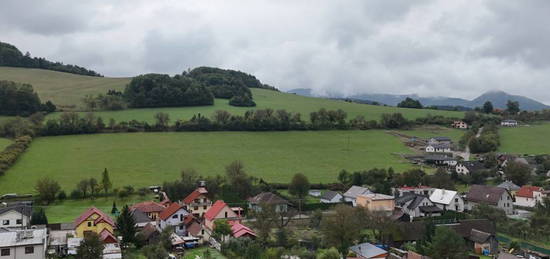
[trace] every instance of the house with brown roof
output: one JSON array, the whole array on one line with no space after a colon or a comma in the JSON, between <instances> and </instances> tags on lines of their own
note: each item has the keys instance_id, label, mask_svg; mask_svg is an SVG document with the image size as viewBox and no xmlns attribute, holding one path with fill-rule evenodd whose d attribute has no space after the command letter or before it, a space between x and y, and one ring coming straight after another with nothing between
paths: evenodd
<instances>
[{"instance_id":1,"label":"house with brown roof","mask_svg":"<svg viewBox=\"0 0 550 259\"><path fill-rule=\"evenodd\" d=\"M269 192L263 192L253 197L248 198L249 209L256 211L260 211L262 206L272 206L276 212L286 212L290 203L286 200L273 193Z\"/></svg>"},{"instance_id":2,"label":"house with brown roof","mask_svg":"<svg viewBox=\"0 0 550 259\"><path fill-rule=\"evenodd\" d=\"M481 185L472 185L465 197L467 201L467 209L470 210L479 204L484 204L503 210L507 215L514 214L513 204L513 200L511 195L506 189L498 187Z\"/></svg>"},{"instance_id":3,"label":"house with brown roof","mask_svg":"<svg viewBox=\"0 0 550 259\"><path fill-rule=\"evenodd\" d=\"M543 203L543 198L547 196L549 192L545 191L541 187L526 185L524 185L516 192L514 205L524 207L535 207L537 203Z\"/></svg>"},{"instance_id":4,"label":"house with brown roof","mask_svg":"<svg viewBox=\"0 0 550 259\"><path fill-rule=\"evenodd\" d=\"M204 187L199 187L183 199L184 208L187 210L197 218L202 218L208 209L212 206L212 202L209 198L207 189Z\"/></svg>"},{"instance_id":5,"label":"house with brown roof","mask_svg":"<svg viewBox=\"0 0 550 259\"><path fill-rule=\"evenodd\" d=\"M131 206L129 210L137 210L143 212L153 221L157 219L159 215L165 208L166 207L161 204L153 201L146 201L138 203L137 203Z\"/></svg>"},{"instance_id":6,"label":"house with brown roof","mask_svg":"<svg viewBox=\"0 0 550 259\"><path fill-rule=\"evenodd\" d=\"M180 236L186 235L186 230L184 222L185 217L189 215L189 212L184 209L183 205L176 202L174 202L160 213L157 221L157 225L161 231L162 230L171 226L175 227L175 233Z\"/></svg>"}]
</instances>

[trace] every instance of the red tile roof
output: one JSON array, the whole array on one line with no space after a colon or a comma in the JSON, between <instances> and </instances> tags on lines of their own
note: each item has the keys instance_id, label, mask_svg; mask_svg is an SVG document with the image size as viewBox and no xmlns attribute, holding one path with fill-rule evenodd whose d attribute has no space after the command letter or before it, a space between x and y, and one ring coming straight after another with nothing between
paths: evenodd
<instances>
[{"instance_id":1,"label":"red tile roof","mask_svg":"<svg viewBox=\"0 0 550 259\"><path fill-rule=\"evenodd\" d=\"M253 236L255 237L256 236L255 232L248 227L238 222L232 221L230 221L232 233L233 237L238 238L247 235Z\"/></svg>"},{"instance_id":2,"label":"red tile roof","mask_svg":"<svg viewBox=\"0 0 550 259\"><path fill-rule=\"evenodd\" d=\"M167 219L183 207L183 206L176 202L173 203L162 211L159 215L159 217L161 220L165 220Z\"/></svg>"},{"instance_id":3,"label":"red tile roof","mask_svg":"<svg viewBox=\"0 0 550 259\"><path fill-rule=\"evenodd\" d=\"M143 202L137 203L133 205L130 209L131 210L136 209L142 212L147 213L156 212L160 212L164 210L166 208L165 207L158 203L153 201L145 201Z\"/></svg>"},{"instance_id":4,"label":"red tile roof","mask_svg":"<svg viewBox=\"0 0 550 259\"><path fill-rule=\"evenodd\" d=\"M102 242L105 243L118 243L118 241L116 237L109 231L106 229L105 229L101 231L100 235L99 235Z\"/></svg>"},{"instance_id":5,"label":"red tile roof","mask_svg":"<svg viewBox=\"0 0 550 259\"><path fill-rule=\"evenodd\" d=\"M398 188L402 190L408 190L421 189L432 188L428 186L405 186L407 185L400 187Z\"/></svg>"},{"instance_id":6,"label":"red tile roof","mask_svg":"<svg viewBox=\"0 0 550 259\"><path fill-rule=\"evenodd\" d=\"M228 206L223 200L217 200L209 210L205 213L204 217L209 220L213 220L221 211L224 208Z\"/></svg>"},{"instance_id":7,"label":"red tile roof","mask_svg":"<svg viewBox=\"0 0 550 259\"><path fill-rule=\"evenodd\" d=\"M103 221L110 225L114 227L115 225L114 221L106 214L100 210L95 207L91 207L83 213L75 220L74 225L75 227L79 225L86 220L91 216L96 213L99 217L93 222L96 223L96 224Z\"/></svg>"},{"instance_id":8,"label":"red tile roof","mask_svg":"<svg viewBox=\"0 0 550 259\"><path fill-rule=\"evenodd\" d=\"M536 191L541 192L543 189L540 187L534 186L524 185L516 192L516 196L520 197L533 198L533 192Z\"/></svg>"},{"instance_id":9,"label":"red tile roof","mask_svg":"<svg viewBox=\"0 0 550 259\"><path fill-rule=\"evenodd\" d=\"M204 195L208 193L205 188L201 187L195 190L186 197L184 198L183 202L186 204L190 204L197 198L202 195Z\"/></svg>"}]
</instances>

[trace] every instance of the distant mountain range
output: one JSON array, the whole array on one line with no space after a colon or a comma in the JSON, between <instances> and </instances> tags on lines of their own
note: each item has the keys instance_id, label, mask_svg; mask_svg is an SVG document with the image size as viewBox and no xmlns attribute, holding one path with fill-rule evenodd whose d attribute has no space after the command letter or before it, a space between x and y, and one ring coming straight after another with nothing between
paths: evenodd
<instances>
[{"instance_id":1,"label":"distant mountain range","mask_svg":"<svg viewBox=\"0 0 550 259\"><path fill-rule=\"evenodd\" d=\"M313 89L301 88L288 91L287 92L303 96L327 98L334 98L338 99L343 98L354 100L365 103L378 103L393 106L397 106L398 103L408 97L418 100L425 106L457 106L469 108L481 107L486 101L490 101L496 109L506 109L506 105L509 99L510 100L519 102L521 110L537 110L550 109L550 106L524 96L512 95L502 91L489 91L472 100L468 100L459 98L443 97L421 97L415 94L409 95L375 94L361 94L349 96L344 96L336 94L318 95L314 94L312 90Z\"/></svg>"}]
</instances>

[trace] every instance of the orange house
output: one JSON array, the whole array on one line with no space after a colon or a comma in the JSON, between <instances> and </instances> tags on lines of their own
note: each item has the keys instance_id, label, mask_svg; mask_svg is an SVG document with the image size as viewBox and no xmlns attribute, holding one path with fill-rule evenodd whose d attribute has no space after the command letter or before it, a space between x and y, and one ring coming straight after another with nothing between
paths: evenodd
<instances>
[{"instance_id":1,"label":"orange house","mask_svg":"<svg viewBox=\"0 0 550 259\"><path fill-rule=\"evenodd\" d=\"M100 210L94 207L87 210L78 217L74 222L76 237L82 238L88 233L94 232L99 235L101 240L105 243L118 243L118 241L114 234L115 223L110 217Z\"/></svg>"}]
</instances>

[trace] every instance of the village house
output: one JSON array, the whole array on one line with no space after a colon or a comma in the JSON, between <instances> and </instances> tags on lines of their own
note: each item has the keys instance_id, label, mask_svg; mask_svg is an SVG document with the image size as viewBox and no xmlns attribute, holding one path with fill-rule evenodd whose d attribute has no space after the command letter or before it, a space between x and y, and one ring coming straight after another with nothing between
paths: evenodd
<instances>
[{"instance_id":1,"label":"village house","mask_svg":"<svg viewBox=\"0 0 550 259\"><path fill-rule=\"evenodd\" d=\"M250 238L252 239L257 237L256 233L250 228L236 221L230 221L231 228L232 232L232 237L237 238L242 238L240 237L246 238Z\"/></svg>"},{"instance_id":2,"label":"village house","mask_svg":"<svg viewBox=\"0 0 550 259\"><path fill-rule=\"evenodd\" d=\"M160 233L158 229L155 225L151 224L146 224L138 233L139 235L145 243L146 244L152 244L156 243L159 239L160 237Z\"/></svg>"},{"instance_id":3,"label":"village house","mask_svg":"<svg viewBox=\"0 0 550 259\"><path fill-rule=\"evenodd\" d=\"M351 202L354 207L357 206L356 202L357 196L361 195L368 194L372 193L369 189L364 187L358 186L351 186L344 194L344 201L347 202Z\"/></svg>"},{"instance_id":4,"label":"village house","mask_svg":"<svg viewBox=\"0 0 550 259\"><path fill-rule=\"evenodd\" d=\"M514 214L513 204L513 200L511 195L506 189L498 187L487 186L483 185L472 185L466 196L468 210L471 210L475 206L479 204L485 204L502 210L508 215Z\"/></svg>"},{"instance_id":5,"label":"village house","mask_svg":"<svg viewBox=\"0 0 550 259\"><path fill-rule=\"evenodd\" d=\"M393 213L395 206L395 200L393 196L383 194L375 193L371 193L369 194L362 194L357 196L356 202L357 206L363 207L370 211L382 213L390 215Z\"/></svg>"},{"instance_id":6,"label":"village house","mask_svg":"<svg viewBox=\"0 0 550 259\"><path fill-rule=\"evenodd\" d=\"M333 191L325 191L321 197L320 200L321 203L339 203L343 201L343 197L340 193Z\"/></svg>"},{"instance_id":7,"label":"village house","mask_svg":"<svg viewBox=\"0 0 550 259\"><path fill-rule=\"evenodd\" d=\"M48 236L48 247L47 254L53 257L55 256L60 257L64 257L68 255L68 238L75 236L75 232L74 223L62 223L48 224L47 227L49 235Z\"/></svg>"},{"instance_id":8,"label":"village house","mask_svg":"<svg viewBox=\"0 0 550 259\"><path fill-rule=\"evenodd\" d=\"M208 209L212 206L212 202L208 196L208 192L206 188L201 186L199 187L183 199L184 208L192 214L197 218L202 218Z\"/></svg>"},{"instance_id":9,"label":"village house","mask_svg":"<svg viewBox=\"0 0 550 259\"><path fill-rule=\"evenodd\" d=\"M184 222L185 217L190 213L184 209L184 206L176 202L175 202L166 208L159 214L159 218L157 220L157 226L161 231L167 227L175 227L175 233L180 236L186 235L186 230Z\"/></svg>"},{"instance_id":10,"label":"village house","mask_svg":"<svg viewBox=\"0 0 550 259\"><path fill-rule=\"evenodd\" d=\"M510 192L513 197L520 188L521 187L517 185L512 182L512 181L507 180L503 182L500 184L496 186L502 188L503 188Z\"/></svg>"},{"instance_id":11,"label":"village house","mask_svg":"<svg viewBox=\"0 0 550 259\"><path fill-rule=\"evenodd\" d=\"M46 253L48 241L47 229L37 229L19 230L13 229L9 230L5 229L0 231L0 258L5 259L42 259L46 258Z\"/></svg>"},{"instance_id":12,"label":"village house","mask_svg":"<svg viewBox=\"0 0 550 259\"><path fill-rule=\"evenodd\" d=\"M362 243L353 246L349 248L356 256L355 258L366 259L380 259L387 258L388 254L388 252L387 251L372 244L368 243Z\"/></svg>"},{"instance_id":13,"label":"village house","mask_svg":"<svg viewBox=\"0 0 550 259\"><path fill-rule=\"evenodd\" d=\"M518 126L518 122L515 120L503 120L500 125L506 127L514 127Z\"/></svg>"},{"instance_id":14,"label":"village house","mask_svg":"<svg viewBox=\"0 0 550 259\"><path fill-rule=\"evenodd\" d=\"M144 227L149 224L156 225L156 220L152 220L147 214L139 210L138 210L135 209L130 211L131 215L134 220L136 228L139 229L143 228Z\"/></svg>"},{"instance_id":15,"label":"village house","mask_svg":"<svg viewBox=\"0 0 550 259\"><path fill-rule=\"evenodd\" d=\"M449 147L452 143L452 141L449 137L439 136L437 137L433 137L429 139L428 140L428 145L445 144L449 145Z\"/></svg>"},{"instance_id":16,"label":"village house","mask_svg":"<svg viewBox=\"0 0 550 259\"><path fill-rule=\"evenodd\" d=\"M205 213L204 218L203 229L205 230L204 235L204 239L208 241L211 236L215 225L215 221L223 219L229 222L235 221L236 222L241 222L241 215L238 214L222 200L217 200L209 210Z\"/></svg>"},{"instance_id":17,"label":"village house","mask_svg":"<svg viewBox=\"0 0 550 259\"><path fill-rule=\"evenodd\" d=\"M248 201L249 209L258 212L262 210L262 206L272 206L276 212L284 212L288 211L288 206L291 204L286 200L273 193L269 192L263 192L255 196L247 199Z\"/></svg>"},{"instance_id":18,"label":"village house","mask_svg":"<svg viewBox=\"0 0 550 259\"><path fill-rule=\"evenodd\" d=\"M408 214L411 220L414 218L427 216L428 217L436 216L440 216L443 210L433 204L430 200L428 196L421 194L407 193L402 196L395 198L395 206L403 210L404 213Z\"/></svg>"},{"instance_id":19,"label":"village house","mask_svg":"<svg viewBox=\"0 0 550 259\"><path fill-rule=\"evenodd\" d=\"M438 207L443 210L449 210L459 212L463 212L465 208L464 200L460 196L456 191L441 189L434 189L433 193L431 194L429 199Z\"/></svg>"},{"instance_id":20,"label":"village house","mask_svg":"<svg viewBox=\"0 0 550 259\"><path fill-rule=\"evenodd\" d=\"M99 237L105 246L103 253L104 257L111 258L121 258L121 250L118 243L118 240L114 234L115 224L111 218L99 209L93 207L83 212L74 222L76 236L67 240L69 250L69 254L76 252L76 248L80 245L80 243L87 233L93 232L99 235Z\"/></svg>"},{"instance_id":21,"label":"village house","mask_svg":"<svg viewBox=\"0 0 550 259\"><path fill-rule=\"evenodd\" d=\"M459 120L455 120L452 124L451 126L454 128L461 129L468 129L468 124L466 122Z\"/></svg>"},{"instance_id":22,"label":"village house","mask_svg":"<svg viewBox=\"0 0 550 259\"><path fill-rule=\"evenodd\" d=\"M143 202L137 203L130 207L130 210L137 210L146 214L150 219L154 221L158 219L159 214L166 208L161 204L153 201L145 201Z\"/></svg>"},{"instance_id":23,"label":"village house","mask_svg":"<svg viewBox=\"0 0 550 259\"><path fill-rule=\"evenodd\" d=\"M531 208L535 207L537 203L541 203L543 202L543 198L546 197L548 192L546 191L542 188L541 187L525 185L526 186L523 186L516 192L514 205L524 207L531 207Z\"/></svg>"},{"instance_id":24,"label":"village house","mask_svg":"<svg viewBox=\"0 0 550 259\"><path fill-rule=\"evenodd\" d=\"M433 193L434 189L434 188L427 186L420 185L418 186L405 186L407 185L397 188L393 188L393 192L396 197L399 197L409 193L411 193L428 196L428 197Z\"/></svg>"},{"instance_id":25,"label":"village house","mask_svg":"<svg viewBox=\"0 0 550 259\"><path fill-rule=\"evenodd\" d=\"M6 207L0 207L0 228L25 228L30 226L31 217L32 213L32 207L28 205L24 204L13 204Z\"/></svg>"},{"instance_id":26,"label":"village house","mask_svg":"<svg viewBox=\"0 0 550 259\"><path fill-rule=\"evenodd\" d=\"M452 167L457 165L458 162L457 159L453 158L452 155L450 156L446 154L430 154L424 156L424 162L427 164L432 164L438 166L448 166Z\"/></svg>"},{"instance_id":27,"label":"village house","mask_svg":"<svg viewBox=\"0 0 550 259\"><path fill-rule=\"evenodd\" d=\"M456 173L466 175L475 174L473 173L478 173L481 171L486 170L485 166L481 162L477 161L462 161L458 163L457 164L455 168Z\"/></svg>"},{"instance_id":28,"label":"village house","mask_svg":"<svg viewBox=\"0 0 550 259\"><path fill-rule=\"evenodd\" d=\"M429 153L447 153L451 152L451 145L446 143L436 143L434 144L429 144L425 149L426 152Z\"/></svg>"}]
</instances>

